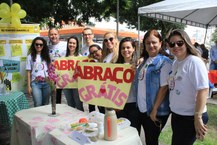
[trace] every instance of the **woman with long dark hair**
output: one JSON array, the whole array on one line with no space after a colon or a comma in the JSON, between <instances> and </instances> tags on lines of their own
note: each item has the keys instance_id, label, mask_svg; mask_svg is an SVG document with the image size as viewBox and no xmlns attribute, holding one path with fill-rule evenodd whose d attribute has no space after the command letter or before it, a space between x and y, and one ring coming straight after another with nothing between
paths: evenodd
<instances>
[{"instance_id":1,"label":"woman with long dark hair","mask_svg":"<svg viewBox=\"0 0 217 145\"><path fill-rule=\"evenodd\" d=\"M72 88L74 89L63 89L64 94L66 98L68 105L72 107L76 108L82 111L84 111L83 107L83 103L80 101L79 96L78 89L76 88ZM79 42L77 37L76 36L72 36L68 38L67 42L66 57L75 56L75 57L78 56L82 56L78 54L79 49Z\"/></svg>"},{"instance_id":2,"label":"woman with long dark hair","mask_svg":"<svg viewBox=\"0 0 217 145\"><path fill-rule=\"evenodd\" d=\"M49 100L51 93L50 85L45 81L45 78L48 77L48 72L47 74L48 66L51 62L50 56L49 55L49 51L46 40L44 38L40 37L36 37L32 42L31 46L29 50L26 62L27 78L27 89L30 96L32 95L34 104L35 107L49 104Z\"/></svg>"},{"instance_id":3,"label":"woman with long dark hair","mask_svg":"<svg viewBox=\"0 0 217 145\"><path fill-rule=\"evenodd\" d=\"M131 87L127 101L123 109L124 110L117 110L116 113L118 118L121 117L127 118L131 123L131 126L136 128L138 131L139 132L141 127L142 126L138 124L138 111L136 101L136 97L133 93L133 92L135 89L134 85L132 83ZM126 64L130 64L134 65L137 61L136 52L136 44L134 40L130 37L125 37L120 41L119 48L119 55L116 63Z\"/></svg>"}]
</instances>

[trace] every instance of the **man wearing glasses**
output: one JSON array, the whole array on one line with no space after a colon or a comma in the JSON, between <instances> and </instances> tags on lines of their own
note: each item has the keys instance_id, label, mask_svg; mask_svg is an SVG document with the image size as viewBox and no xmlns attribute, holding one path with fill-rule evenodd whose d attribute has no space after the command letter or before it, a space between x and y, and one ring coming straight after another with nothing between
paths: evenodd
<instances>
[{"instance_id":1,"label":"man wearing glasses","mask_svg":"<svg viewBox=\"0 0 217 145\"><path fill-rule=\"evenodd\" d=\"M94 42L93 40L94 36L93 32L91 28L87 27L88 28L84 28L83 32L82 32L85 43L83 47L81 48L80 53L82 56L88 56L89 54L89 46L93 45L91 44L95 44L99 45L101 48L101 44L97 43Z\"/></svg>"}]
</instances>

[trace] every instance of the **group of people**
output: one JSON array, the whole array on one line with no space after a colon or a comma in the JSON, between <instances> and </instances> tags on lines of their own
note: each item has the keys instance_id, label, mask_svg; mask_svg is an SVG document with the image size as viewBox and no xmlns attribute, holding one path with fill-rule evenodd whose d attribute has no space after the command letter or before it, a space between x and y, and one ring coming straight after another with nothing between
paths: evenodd
<instances>
[{"instance_id":1,"label":"group of people","mask_svg":"<svg viewBox=\"0 0 217 145\"><path fill-rule=\"evenodd\" d=\"M209 61L209 51L205 46L204 44L200 44L197 42L195 42L194 45L199 52L202 58L204 59L205 63L208 63Z\"/></svg>"},{"instance_id":2,"label":"group of people","mask_svg":"<svg viewBox=\"0 0 217 145\"><path fill-rule=\"evenodd\" d=\"M210 70L217 70L217 39L215 42L215 45L212 46L210 50Z\"/></svg>"},{"instance_id":3,"label":"group of people","mask_svg":"<svg viewBox=\"0 0 217 145\"><path fill-rule=\"evenodd\" d=\"M26 66L28 77L28 92L33 95L34 106L44 105L49 103L48 95L50 92L49 86L42 78L37 76L47 77L47 67L56 57L79 56L88 56L92 58L97 62L106 63L112 63L131 64L136 73L133 81L131 87L127 102L123 110L116 110L117 117L124 117L129 119L132 126L136 128L140 134L141 125L145 131L146 145L158 145L158 139L161 132L167 121L171 113L172 137L172 145L192 145L197 138L203 140L207 132L207 127L208 117L206 105L206 99L208 95L209 88L208 73L202 58L194 46L191 42L189 37L185 31L177 29L172 31L167 39L169 50L176 59L172 60L167 56L164 49L162 49L163 39L160 33L156 30L152 29L145 33L143 41L143 50L139 58L136 50L136 42L130 37L123 38L120 42L113 32L104 33L102 48L100 44L93 42L94 35L92 28L85 28L83 32L83 37L86 43L80 50L77 36L69 37L66 43L59 41L59 37L58 30L54 29L49 30L49 37L52 45L48 46L45 40L40 37L34 39L30 48ZM69 105L83 111L83 105L79 98L78 89L62 89ZM95 110L95 105L89 105L89 111ZM103 113L105 108L98 106L99 111Z\"/></svg>"}]
</instances>

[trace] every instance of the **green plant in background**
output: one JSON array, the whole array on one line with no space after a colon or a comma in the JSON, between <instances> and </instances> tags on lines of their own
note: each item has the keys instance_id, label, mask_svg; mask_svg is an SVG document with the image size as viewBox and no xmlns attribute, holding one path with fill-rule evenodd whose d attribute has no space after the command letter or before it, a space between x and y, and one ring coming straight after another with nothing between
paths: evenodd
<instances>
[{"instance_id":1,"label":"green plant in background","mask_svg":"<svg viewBox=\"0 0 217 145\"><path fill-rule=\"evenodd\" d=\"M42 18L42 21L40 22L40 26L39 24L41 30L45 30L48 29L49 18Z\"/></svg>"},{"instance_id":2,"label":"green plant in background","mask_svg":"<svg viewBox=\"0 0 217 145\"><path fill-rule=\"evenodd\" d=\"M214 32L213 32L211 37L211 41L216 42L217 40L217 27L216 27Z\"/></svg>"},{"instance_id":3,"label":"green plant in background","mask_svg":"<svg viewBox=\"0 0 217 145\"><path fill-rule=\"evenodd\" d=\"M207 105L208 109L209 120L208 123L208 132L203 142L202 142L198 140L193 144L195 145L212 145L216 144L217 140L217 135L216 137L217 131L217 112L216 105L209 104ZM159 141L161 142L159 143L163 143L169 145L171 144L172 132L171 125L169 125L166 129L165 127L162 133L161 133Z\"/></svg>"},{"instance_id":4,"label":"green plant in background","mask_svg":"<svg viewBox=\"0 0 217 145\"><path fill-rule=\"evenodd\" d=\"M54 27L58 29L60 28L60 26L57 22L57 24L55 24L55 19L52 17L48 17L50 18L43 18L41 22L40 21L40 25L39 25L41 30L46 30L52 27Z\"/></svg>"}]
</instances>

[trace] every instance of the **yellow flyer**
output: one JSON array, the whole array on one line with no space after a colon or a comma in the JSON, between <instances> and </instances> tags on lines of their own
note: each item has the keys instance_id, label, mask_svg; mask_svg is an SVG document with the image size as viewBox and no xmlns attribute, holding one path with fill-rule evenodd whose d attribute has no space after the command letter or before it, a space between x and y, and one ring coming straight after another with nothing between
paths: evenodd
<instances>
[{"instance_id":1,"label":"yellow flyer","mask_svg":"<svg viewBox=\"0 0 217 145\"><path fill-rule=\"evenodd\" d=\"M0 45L0 56L5 56L5 54L4 45Z\"/></svg>"},{"instance_id":2,"label":"yellow flyer","mask_svg":"<svg viewBox=\"0 0 217 145\"><path fill-rule=\"evenodd\" d=\"M39 24L22 24L18 27L15 27L11 25L4 23L0 23L0 63L2 62L2 65L0 64L0 72L4 67L4 72L8 73L8 75L6 75L4 79L8 80L8 84L10 84L10 91L21 91L25 93L26 93L27 89L26 72L26 58L28 54L29 46L34 38L39 36L40 34L40 29Z\"/></svg>"},{"instance_id":3,"label":"yellow flyer","mask_svg":"<svg viewBox=\"0 0 217 145\"><path fill-rule=\"evenodd\" d=\"M134 72L131 68L131 65L121 64L98 63L93 63L79 62L77 68L77 73L76 77L78 78L78 86L79 96L81 101L86 103L96 105L118 109L123 109L126 102L128 98L129 93L134 76Z\"/></svg>"},{"instance_id":4,"label":"yellow flyer","mask_svg":"<svg viewBox=\"0 0 217 145\"><path fill-rule=\"evenodd\" d=\"M93 59L89 59L88 57L78 56L76 57L73 56L69 57L64 57L58 58L58 59L54 61L54 65L56 69L55 68L55 72L58 76L56 84L57 89L58 88L77 88L77 79L74 75L78 62L83 61L81 62L86 62L93 61Z\"/></svg>"},{"instance_id":5,"label":"yellow flyer","mask_svg":"<svg viewBox=\"0 0 217 145\"><path fill-rule=\"evenodd\" d=\"M22 56L22 48L21 44L15 44L11 45L11 52L13 57L18 56Z\"/></svg>"}]
</instances>

